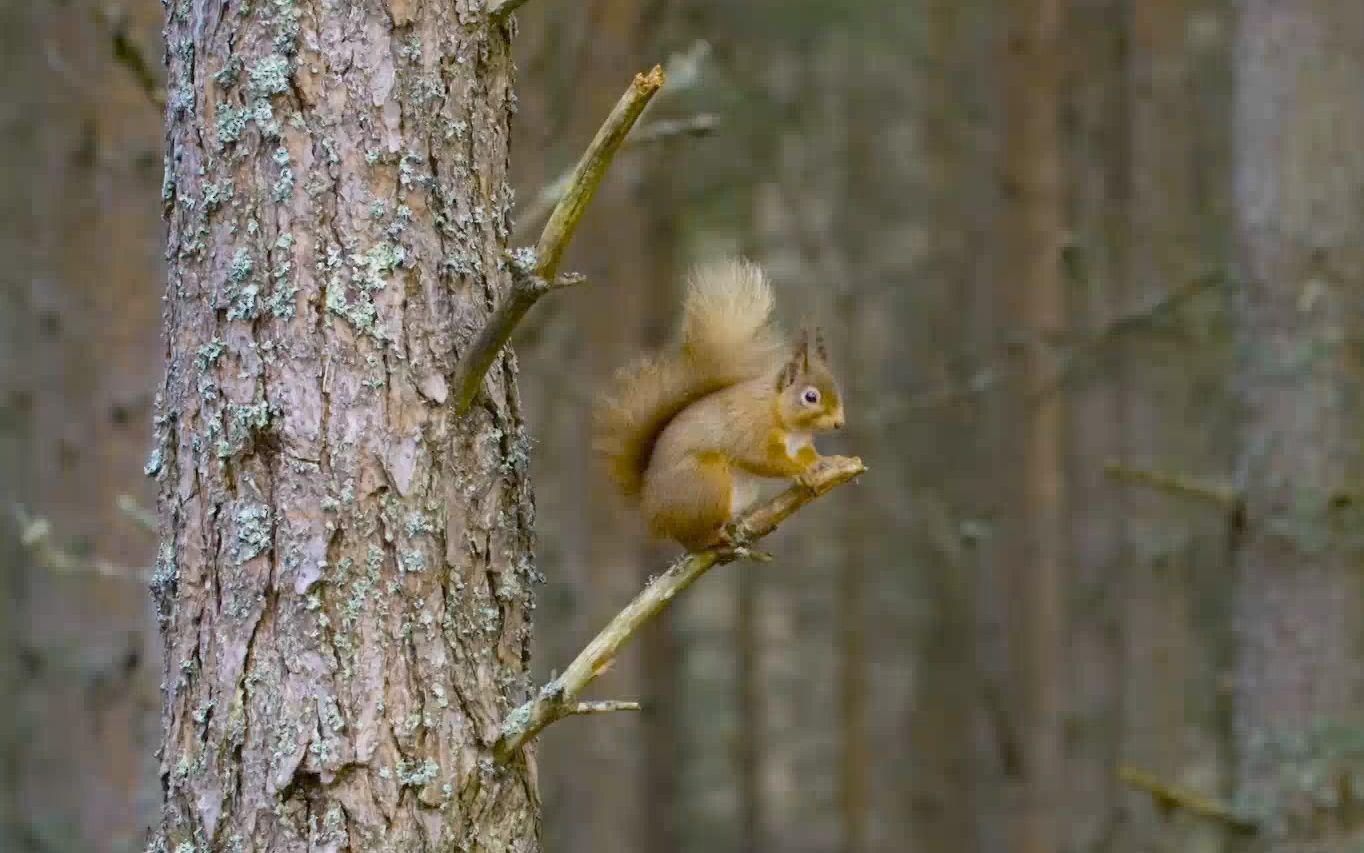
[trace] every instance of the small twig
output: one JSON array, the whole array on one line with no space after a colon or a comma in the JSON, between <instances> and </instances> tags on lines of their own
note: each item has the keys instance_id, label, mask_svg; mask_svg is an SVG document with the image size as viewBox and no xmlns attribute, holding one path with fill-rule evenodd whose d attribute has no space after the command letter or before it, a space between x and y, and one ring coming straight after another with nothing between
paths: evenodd
<instances>
[{"instance_id":1,"label":"small twig","mask_svg":"<svg viewBox=\"0 0 1364 853\"><path fill-rule=\"evenodd\" d=\"M631 139L627 141L626 146L631 148L663 141L678 137L704 137L713 133L720 124L719 116L712 113L702 113L696 115L671 119L661 119L643 126Z\"/></svg>"},{"instance_id":2,"label":"small twig","mask_svg":"<svg viewBox=\"0 0 1364 853\"><path fill-rule=\"evenodd\" d=\"M1226 280L1220 273L1212 272L1182 283L1146 306L1110 319L1088 336L1072 345L1061 348L1058 354L1059 366L1033 398L1033 403L1059 389L1087 356L1094 356L1124 338L1153 328L1205 291L1225 285ZM871 416L872 423L879 424L893 422L910 412L957 404L980 396L1018 378L1023 372L1018 365L1018 359L1001 356L985 362L964 380L925 390L888 405ZM1029 345L1042 345L1038 340Z\"/></svg>"},{"instance_id":3,"label":"small twig","mask_svg":"<svg viewBox=\"0 0 1364 853\"><path fill-rule=\"evenodd\" d=\"M155 513L140 504L131 495L119 494L116 499L116 506L122 513L135 523L145 532L153 534L159 533L159 524Z\"/></svg>"},{"instance_id":4,"label":"small twig","mask_svg":"<svg viewBox=\"0 0 1364 853\"><path fill-rule=\"evenodd\" d=\"M679 594L713 567L729 563L752 553L749 544L773 531L784 520L817 497L854 479L866 470L860 458L829 457L815 471L808 486L795 485L745 514L732 527L736 543L687 554L673 563L663 574L653 580L585 647L563 673L543 687L536 696L512 712L504 722L495 750L498 761L506 763L522 746L552 722L571 713L578 706L577 697L612 662L619 649Z\"/></svg>"},{"instance_id":5,"label":"small twig","mask_svg":"<svg viewBox=\"0 0 1364 853\"><path fill-rule=\"evenodd\" d=\"M563 254L587 207L617 152L642 112L666 81L662 67L656 65L647 73L638 73L599 130L575 168L567 190L556 206L542 233L536 248L538 261L537 272L546 279L552 279L556 274Z\"/></svg>"},{"instance_id":6,"label":"small twig","mask_svg":"<svg viewBox=\"0 0 1364 853\"><path fill-rule=\"evenodd\" d=\"M466 413L482 386L484 376L522 318L538 299L561 282L556 276L564 251L613 158L643 110L666 80L662 68L656 65L650 72L638 74L602 126L575 168L567 188L546 225L535 250L533 265L530 258L520 256L512 265L513 287L508 299L494 313L456 369L454 406L457 413Z\"/></svg>"},{"instance_id":7,"label":"small twig","mask_svg":"<svg viewBox=\"0 0 1364 853\"><path fill-rule=\"evenodd\" d=\"M521 6L525 4L528 0L490 0L487 9L488 14L494 19L500 22L504 20Z\"/></svg>"},{"instance_id":8,"label":"small twig","mask_svg":"<svg viewBox=\"0 0 1364 853\"><path fill-rule=\"evenodd\" d=\"M1172 494L1212 503L1234 513L1240 511L1243 505L1243 497L1239 491L1231 486L1205 481L1183 474L1139 468L1114 460L1108 460L1103 467L1107 476L1118 481L1145 486Z\"/></svg>"},{"instance_id":9,"label":"small twig","mask_svg":"<svg viewBox=\"0 0 1364 853\"><path fill-rule=\"evenodd\" d=\"M120 14L116 19L97 6L94 11L97 22L109 28L114 58L132 74L139 87L154 104L163 108L166 103L166 96L158 76L142 50L129 34L126 17Z\"/></svg>"},{"instance_id":10,"label":"small twig","mask_svg":"<svg viewBox=\"0 0 1364 853\"><path fill-rule=\"evenodd\" d=\"M701 72L711 52L711 45L705 40L697 40L687 50L671 55L663 69L668 86L658 97L646 105L645 112L659 109L660 105L672 100L696 85L701 78ZM678 135L705 135L718 126L718 116L703 114L687 119L661 120L644 126L626 141L625 147L634 147ZM517 241L525 239L532 228L547 216L564 195L573 177L573 170L569 169L558 176L541 190L524 211L519 212L514 230Z\"/></svg>"},{"instance_id":11,"label":"small twig","mask_svg":"<svg viewBox=\"0 0 1364 853\"><path fill-rule=\"evenodd\" d=\"M1150 773L1129 765L1121 765L1116 772L1117 778L1125 784L1150 794L1155 802L1163 809L1179 808L1192 814L1224 824L1237 832L1252 834L1258 831L1257 824L1236 812L1230 807L1189 789L1166 784Z\"/></svg>"},{"instance_id":12,"label":"small twig","mask_svg":"<svg viewBox=\"0 0 1364 853\"><path fill-rule=\"evenodd\" d=\"M642 711L641 703L633 701L623 701L610 700L606 701L581 702L566 711L566 715L587 715L626 711Z\"/></svg>"},{"instance_id":13,"label":"small twig","mask_svg":"<svg viewBox=\"0 0 1364 853\"><path fill-rule=\"evenodd\" d=\"M30 516L23 507L16 505L12 507L12 515L19 527L19 542L40 563L55 573L67 575L86 575L90 574L113 579L146 582L152 577L150 571L117 565L101 558L83 559L66 551L53 541L51 523L45 518Z\"/></svg>"},{"instance_id":14,"label":"small twig","mask_svg":"<svg viewBox=\"0 0 1364 853\"><path fill-rule=\"evenodd\" d=\"M720 123L719 117L711 113L704 113L684 118L659 120L641 127L627 139L623 146L627 150L680 137L704 137L714 132ZM564 195L573 177L573 170L566 170L541 189L525 210L518 214L516 229L518 237L546 217Z\"/></svg>"}]
</instances>

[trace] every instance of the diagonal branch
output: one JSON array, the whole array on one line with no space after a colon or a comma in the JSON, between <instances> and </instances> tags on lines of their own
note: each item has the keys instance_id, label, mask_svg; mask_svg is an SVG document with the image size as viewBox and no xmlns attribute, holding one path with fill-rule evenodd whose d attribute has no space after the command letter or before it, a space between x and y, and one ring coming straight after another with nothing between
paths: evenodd
<instances>
[{"instance_id":1,"label":"diagonal branch","mask_svg":"<svg viewBox=\"0 0 1364 853\"><path fill-rule=\"evenodd\" d=\"M1071 345L1062 347L1059 355L1060 361L1055 372L1033 396L1033 403L1055 392L1091 359L1120 341L1157 329L1204 292L1227 286L1224 274L1214 271L1180 284L1142 308L1115 316L1089 335ZM1018 360L1001 354L978 367L970 376L912 394L872 414L872 421L878 425L893 422L911 412L958 404L971 400L1019 377ZM1023 343L1039 346L1043 343L1035 340Z\"/></svg>"},{"instance_id":2,"label":"diagonal branch","mask_svg":"<svg viewBox=\"0 0 1364 853\"><path fill-rule=\"evenodd\" d=\"M629 701L608 700L608 701L581 702L565 710L567 715L589 715L625 711L641 711L642 707L639 702Z\"/></svg>"},{"instance_id":3,"label":"diagonal branch","mask_svg":"<svg viewBox=\"0 0 1364 853\"><path fill-rule=\"evenodd\" d=\"M99 24L108 28L112 46L114 59L131 73L139 88L155 105L163 108L166 104L166 95L158 74L141 47L130 34L126 17L121 14L113 15L100 8L95 8L94 15Z\"/></svg>"},{"instance_id":4,"label":"diagonal branch","mask_svg":"<svg viewBox=\"0 0 1364 853\"><path fill-rule=\"evenodd\" d=\"M495 312L456 368L454 405L457 413L466 413L482 386L484 376L522 318L540 297L555 288L559 265L569 242L613 158L646 106L666 81L661 66L655 66L650 72L637 74L598 132L574 170L567 189L555 208L541 235L533 258L519 257L513 260L513 286L511 295Z\"/></svg>"},{"instance_id":5,"label":"diagonal branch","mask_svg":"<svg viewBox=\"0 0 1364 853\"><path fill-rule=\"evenodd\" d=\"M1121 765L1116 772L1117 778L1126 785L1148 793L1161 808L1168 810L1176 807L1203 818L1221 823L1240 833L1253 834L1258 830L1256 823L1227 806L1195 791L1165 783L1151 773L1129 765Z\"/></svg>"},{"instance_id":6,"label":"diagonal branch","mask_svg":"<svg viewBox=\"0 0 1364 853\"><path fill-rule=\"evenodd\" d=\"M119 494L116 499L117 509L135 523L142 532L151 534L155 536L159 533L159 522L154 510L145 507L129 494Z\"/></svg>"},{"instance_id":7,"label":"diagonal branch","mask_svg":"<svg viewBox=\"0 0 1364 853\"><path fill-rule=\"evenodd\" d=\"M1240 492L1233 487L1220 483L1204 480L1178 472L1171 472L1135 467L1116 460L1107 460L1104 465L1104 473L1114 480L1144 486L1176 495L1206 502L1223 508L1234 514L1239 514L1243 509L1244 499Z\"/></svg>"},{"instance_id":8,"label":"diagonal branch","mask_svg":"<svg viewBox=\"0 0 1364 853\"><path fill-rule=\"evenodd\" d=\"M102 558L97 557L83 558L64 549L54 539L51 524L46 518L31 516L23 507L16 504L10 509L19 529L19 543L28 550L38 564L57 574L72 575L84 575L93 574L104 578L145 582L150 580L151 574L148 570L114 564Z\"/></svg>"},{"instance_id":9,"label":"diagonal branch","mask_svg":"<svg viewBox=\"0 0 1364 853\"><path fill-rule=\"evenodd\" d=\"M506 763L526 743L549 724L576 711L579 695L612 661L620 648L679 594L712 568L751 555L749 544L773 531L779 524L809 502L865 472L863 461L854 457L828 457L810 474L809 485L795 485L743 515L734 526L734 543L684 555L644 588L579 654L562 674L546 684L536 696L508 715L495 749L498 762Z\"/></svg>"},{"instance_id":10,"label":"diagonal branch","mask_svg":"<svg viewBox=\"0 0 1364 853\"><path fill-rule=\"evenodd\" d=\"M631 149L680 137L702 137L712 134L719 126L719 117L712 113L701 113L689 117L672 119L664 119L643 125L625 141L623 148ZM516 235L521 235L523 227L528 234L536 222L543 220L567 191L573 176L573 170L566 170L539 191L535 197L517 217Z\"/></svg>"},{"instance_id":11,"label":"diagonal branch","mask_svg":"<svg viewBox=\"0 0 1364 853\"><path fill-rule=\"evenodd\" d=\"M556 206L542 233L536 249L538 260L538 272L547 279L554 277L564 252L586 209L615 155L644 109L665 83L666 78L662 67L655 65L650 72L637 74L591 142L575 169L567 191Z\"/></svg>"}]
</instances>

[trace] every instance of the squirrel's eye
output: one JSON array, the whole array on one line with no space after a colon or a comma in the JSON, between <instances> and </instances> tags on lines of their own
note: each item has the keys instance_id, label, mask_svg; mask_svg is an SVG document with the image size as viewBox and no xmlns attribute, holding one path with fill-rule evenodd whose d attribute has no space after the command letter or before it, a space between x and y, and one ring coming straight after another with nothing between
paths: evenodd
<instances>
[{"instance_id":1,"label":"squirrel's eye","mask_svg":"<svg viewBox=\"0 0 1364 853\"><path fill-rule=\"evenodd\" d=\"M803 392L802 398L805 403L812 405L818 404L820 397L819 391L816 388L810 387Z\"/></svg>"}]
</instances>

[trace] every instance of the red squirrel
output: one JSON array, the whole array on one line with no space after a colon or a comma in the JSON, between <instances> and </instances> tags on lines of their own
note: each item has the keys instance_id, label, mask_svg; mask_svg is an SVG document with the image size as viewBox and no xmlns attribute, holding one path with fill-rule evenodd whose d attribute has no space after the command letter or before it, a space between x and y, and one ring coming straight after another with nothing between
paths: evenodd
<instances>
[{"instance_id":1,"label":"red squirrel","mask_svg":"<svg viewBox=\"0 0 1364 853\"><path fill-rule=\"evenodd\" d=\"M757 494L755 478L790 478L802 484L821 458L813 445L814 434L842 427L845 413L821 330L801 331L794 345L786 344L772 322L773 292L763 272L753 264L736 259L699 268L689 279L678 342L663 352L637 360L620 371L595 408L594 445L621 494L636 502L651 532L696 551L725 541L725 527Z\"/></svg>"}]
</instances>

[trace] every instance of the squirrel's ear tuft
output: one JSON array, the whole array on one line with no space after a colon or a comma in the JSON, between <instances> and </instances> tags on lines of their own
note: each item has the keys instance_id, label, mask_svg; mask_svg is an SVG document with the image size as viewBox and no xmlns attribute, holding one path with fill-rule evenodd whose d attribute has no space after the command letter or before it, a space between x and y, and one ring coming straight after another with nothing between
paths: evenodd
<instances>
[{"instance_id":1,"label":"squirrel's ear tuft","mask_svg":"<svg viewBox=\"0 0 1364 853\"><path fill-rule=\"evenodd\" d=\"M778 391L783 390L795 383L798 378L808 370L807 337L803 329L802 330L788 360L784 364L778 376L776 387Z\"/></svg>"},{"instance_id":2,"label":"squirrel's ear tuft","mask_svg":"<svg viewBox=\"0 0 1364 853\"><path fill-rule=\"evenodd\" d=\"M802 327L799 334L794 356L793 361L797 363L802 374L808 373L810 369L809 358L809 331L807 327Z\"/></svg>"},{"instance_id":3,"label":"squirrel's ear tuft","mask_svg":"<svg viewBox=\"0 0 1364 853\"><path fill-rule=\"evenodd\" d=\"M817 326L815 330L815 350L817 358L827 366L829 362L829 356L822 328Z\"/></svg>"}]
</instances>

